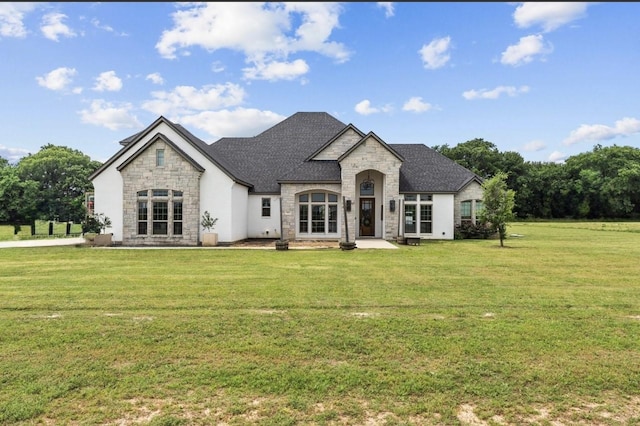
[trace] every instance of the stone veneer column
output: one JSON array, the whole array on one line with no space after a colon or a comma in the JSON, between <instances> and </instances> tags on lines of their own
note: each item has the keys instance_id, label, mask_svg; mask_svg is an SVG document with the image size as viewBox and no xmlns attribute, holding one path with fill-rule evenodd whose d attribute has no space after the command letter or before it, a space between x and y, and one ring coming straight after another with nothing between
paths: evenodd
<instances>
[{"instance_id":1,"label":"stone veneer column","mask_svg":"<svg viewBox=\"0 0 640 426\"><path fill-rule=\"evenodd\" d=\"M373 137L369 137L345 158L340 162L342 185L342 194L352 201L352 210L348 213L349 235L349 241L354 241L357 233L354 219L358 208L355 202L358 198L356 182L356 176L360 173L369 169L378 171L384 175L384 186L381 200L384 206L384 240L394 240L398 236L399 190L399 170L403 162ZM396 211L392 213L389 209L389 203L391 199L396 199Z\"/></svg>"}]
</instances>

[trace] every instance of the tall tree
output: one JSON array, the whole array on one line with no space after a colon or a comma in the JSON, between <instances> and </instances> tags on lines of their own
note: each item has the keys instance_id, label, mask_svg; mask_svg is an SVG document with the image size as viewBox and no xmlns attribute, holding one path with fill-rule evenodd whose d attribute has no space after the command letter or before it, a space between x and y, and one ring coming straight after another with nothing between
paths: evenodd
<instances>
[{"instance_id":1,"label":"tall tree","mask_svg":"<svg viewBox=\"0 0 640 426\"><path fill-rule=\"evenodd\" d=\"M20 180L16 168L12 166L8 165L0 169L0 223L6 223L14 225L17 232L20 225L30 223L35 219L37 211L37 183L29 180L25 181Z\"/></svg>"},{"instance_id":2,"label":"tall tree","mask_svg":"<svg viewBox=\"0 0 640 426\"><path fill-rule=\"evenodd\" d=\"M38 204L37 203L38 219L81 222L85 217L84 194L92 189L92 185L88 178L92 172L100 166L100 162L95 161L80 151L63 146L49 144L42 147L39 152L22 158L17 165L18 176L24 181L36 181L38 186L37 192Z\"/></svg>"},{"instance_id":3,"label":"tall tree","mask_svg":"<svg viewBox=\"0 0 640 426\"><path fill-rule=\"evenodd\" d=\"M492 229L498 233L500 241L500 246L504 247L504 240L506 237L507 223L514 218L513 208L515 201L515 191L508 188L506 182L507 174L503 172L498 172L495 176L483 181L482 187L483 191L483 207L480 212L480 217L481 221L488 224Z\"/></svg>"}]
</instances>

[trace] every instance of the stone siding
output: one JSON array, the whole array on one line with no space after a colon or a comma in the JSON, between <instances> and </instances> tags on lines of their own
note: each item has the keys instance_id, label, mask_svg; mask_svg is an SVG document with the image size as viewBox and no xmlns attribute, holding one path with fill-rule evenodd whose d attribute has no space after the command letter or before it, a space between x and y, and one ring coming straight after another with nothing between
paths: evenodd
<instances>
[{"instance_id":1,"label":"stone siding","mask_svg":"<svg viewBox=\"0 0 640 426\"><path fill-rule=\"evenodd\" d=\"M296 202L296 195L300 193L314 190L317 191L329 191L339 194L338 205L338 223L342 224L344 220L344 215L342 203L341 188L341 184L281 184L281 190L282 216L282 233L283 239L290 240L295 240L297 226L296 219L297 215ZM340 231L337 237L340 238Z\"/></svg>"},{"instance_id":2,"label":"stone siding","mask_svg":"<svg viewBox=\"0 0 640 426\"><path fill-rule=\"evenodd\" d=\"M123 182L123 245L198 245L200 213L200 173L196 169L168 144L158 140L150 146L121 171ZM183 204L182 235L173 235L172 221L173 213L173 206L171 194L166 198L169 203L169 218L168 235L151 235L151 224L153 219L152 198L151 189L166 189L184 192L182 199ZM138 198L137 193L144 190L148 190L148 235L137 235L138 214L137 209ZM164 149L164 166L156 167L156 149Z\"/></svg>"},{"instance_id":3,"label":"stone siding","mask_svg":"<svg viewBox=\"0 0 640 426\"><path fill-rule=\"evenodd\" d=\"M360 141L361 137L358 133L351 129L350 129L333 142L314 157L315 160L336 160L355 145L356 143Z\"/></svg>"},{"instance_id":4,"label":"stone siding","mask_svg":"<svg viewBox=\"0 0 640 426\"><path fill-rule=\"evenodd\" d=\"M355 241L359 229L354 229L355 219L357 213L359 196L356 178L358 174L370 169L378 171L384 175L384 184L381 199L376 200L384 205L384 234L382 238L393 241L398 235L398 220L399 208L394 213L389 210L390 200L395 199L397 208L399 197L399 172L402 162L384 146L373 137L369 137L340 162L342 185L342 194L348 199L352 200L352 210L348 212L349 234L349 241Z\"/></svg>"},{"instance_id":5,"label":"stone siding","mask_svg":"<svg viewBox=\"0 0 640 426\"><path fill-rule=\"evenodd\" d=\"M482 200L483 196L483 191L481 185L475 181L471 181L468 185L455 195L454 200L454 209L455 225L461 225L461 202L468 200L472 200L472 220L475 220L475 213L476 209L475 200Z\"/></svg>"}]
</instances>

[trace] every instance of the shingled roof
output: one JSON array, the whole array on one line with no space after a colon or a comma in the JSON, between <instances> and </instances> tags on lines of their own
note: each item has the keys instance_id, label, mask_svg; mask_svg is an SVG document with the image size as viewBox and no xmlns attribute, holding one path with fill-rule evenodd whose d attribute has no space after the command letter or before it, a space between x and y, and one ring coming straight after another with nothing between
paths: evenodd
<instances>
[{"instance_id":1,"label":"shingled roof","mask_svg":"<svg viewBox=\"0 0 640 426\"><path fill-rule=\"evenodd\" d=\"M229 165L231 172L237 177L253 184L253 191L257 193L280 193L280 188L278 181L281 177L286 177L289 172L304 167L309 167L325 176L326 170L320 170L325 166L313 166L303 165L307 157L343 129L346 125L325 112L298 112L256 136L248 138L223 138L209 145L209 152L215 159L220 159Z\"/></svg>"},{"instance_id":2,"label":"shingled roof","mask_svg":"<svg viewBox=\"0 0 640 426\"><path fill-rule=\"evenodd\" d=\"M195 136L184 127L161 117L148 128L121 141L123 148L98 170L93 174L91 179L125 153L131 145L150 131L161 121L165 121L184 137L199 151L234 180L250 188L253 193L280 194L280 184L296 182L341 183L341 173L338 161L324 160L310 160L312 156L325 148L335 137L348 128L354 128L360 135L365 135L351 124L347 125L325 112L298 112L254 137L232 138L228 137L222 138L212 144L208 144ZM420 144L385 144L403 162L400 169L400 193L418 192L451 193L459 191L472 180L483 181L477 175L426 145Z\"/></svg>"},{"instance_id":3,"label":"shingled roof","mask_svg":"<svg viewBox=\"0 0 640 426\"><path fill-rule=\"evenodd\" d=\"M450 193L457 192L474 179L481 183L481 178L464 167L433 149L421 144L391 144L395 151L403 156L405 160L400 169L400 192L421 192Z\"/></svg>"}]
</instances>

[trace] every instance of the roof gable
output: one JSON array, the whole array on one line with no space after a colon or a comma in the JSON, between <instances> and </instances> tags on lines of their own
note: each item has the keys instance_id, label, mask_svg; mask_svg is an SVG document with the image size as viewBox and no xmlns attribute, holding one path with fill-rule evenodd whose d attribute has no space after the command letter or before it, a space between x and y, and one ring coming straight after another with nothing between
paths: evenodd
<instances>
[{"instance_id":1,"label":"roof gable","mask_svg":"<svg viewBox=\"0 0 640 426\"><path fill-rule=\"evenodd\" d=\"M139 149L132 155L126 160L116 168L119 172L124 169L151 146L157 142L161 141L167 144L174 150L185 160L195 168L198 172L204 172L205 168L200 165L192 158L188 155L173 142L169 139L162 133L157 133Z\"/></svg>"},{"instance_id":2,"label":"roof gable","mask_svg":"<svg viewBox=\"0 0 640 426\"><path fill-rule=\"evenodd\" d=\"M308 157L307 160L336 160L356 143L366 135L352 124L349 124L341 131Z\"/></svg>"},{"instance_id":3,"label":"roof gable","mask_svg":"<svg viewBox=\"0 0 640 426\"><path fill-rule=\"evenodd\" d=\"M161 116L143 130L119 142L123 147L92 174L88 177L91 181L121 158L134 147L137 143L149 135L162 124L165 124L182 137L188 143L192 145L195 149L234 181L251 188L251 184L235 176L227 165L222 164L208 152L208 145L203 141L195 136L179 124L174 123L162 116ZM139 154L137 150L134 155ZM119 165L118 170L122 170ZM177 147L175 143L172 144Z\"/></svg>"},{"instance_id":4,"label":"roof gable","mask_svg":"<svg viewBox=\"0 0 640 426\"><path fill-rule=\"evenodd\" d=\"M394 150L391 146L387 144L372 131L365 135L361 139L348 150L338 158L338 161L341 162L360 146L364 144L367 140L372 139L379 143L383 147L402 162L404 158Z\"/></svg>"}]
</instances>

